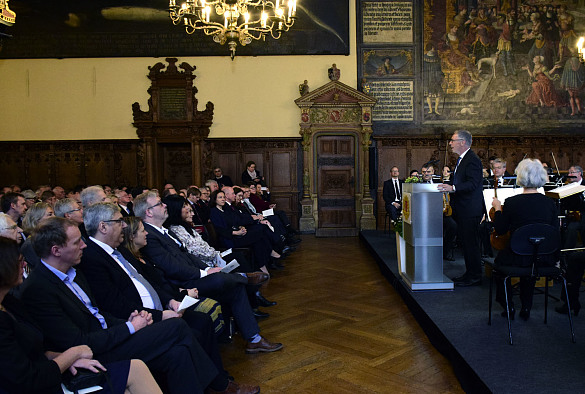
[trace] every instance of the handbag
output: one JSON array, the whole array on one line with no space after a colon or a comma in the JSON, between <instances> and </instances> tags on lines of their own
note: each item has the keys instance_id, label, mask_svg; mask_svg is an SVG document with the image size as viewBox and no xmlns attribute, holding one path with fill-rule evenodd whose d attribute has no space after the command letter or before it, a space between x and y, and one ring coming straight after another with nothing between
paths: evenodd
<instances>
[{"instance_id":1,"label":"handbag","mask_svg":"<svg viewBox=\"0 0 585 394\"><path fill-rule=\"evenodd\" d=\"M77 374L73 375L70 371L66 371L62 376L62 382L67 389L75 393L82 389L83 389L95 386L104 386L106 382L106 375L104 371L100 371L95 373L87 369L81 368L77 368Z\"/></svg>"}]
</instances>

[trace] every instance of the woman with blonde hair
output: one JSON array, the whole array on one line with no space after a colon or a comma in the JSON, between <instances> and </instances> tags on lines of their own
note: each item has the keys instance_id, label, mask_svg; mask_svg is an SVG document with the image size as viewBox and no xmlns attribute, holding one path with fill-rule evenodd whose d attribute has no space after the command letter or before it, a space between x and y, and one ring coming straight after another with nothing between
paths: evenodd
<instances>
[{"instance_id":1,"label":"woman with blonde hair","mask_svg":"<svg viewBox=\"0 0 585 394\"><path fill-rule=\"evenodd\" d=\"M31 235L34 230L39 224L42 220L49 217L54 216L54 211L51 205L47 203L43 202L39 202L32 205L27 211L23 219L22 225L24 232L27 236Z\"/></svg>"}]
</instances>

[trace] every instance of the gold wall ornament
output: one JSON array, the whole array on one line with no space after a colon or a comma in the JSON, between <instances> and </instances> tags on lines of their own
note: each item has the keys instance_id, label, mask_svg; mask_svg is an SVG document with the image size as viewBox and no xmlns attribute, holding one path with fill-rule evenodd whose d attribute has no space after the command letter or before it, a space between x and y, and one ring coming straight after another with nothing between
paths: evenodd
<instances>
[{"instance_id":1,"label":"gold wall ornament","mask_svg":"<svg viewBox=\"0 0 585 394\"><path fill-rule=\"evenodd\" d=\"M169 15L174 25L184 25L187 33L192 34L199 29L206 35L212 36L213 40L223 46L227 42L231 55L231 59L234 59L238 42L243 46L250 44L254 40L264 40L269 33L272 38L277 39L281 37L282 32L287 32L293 25L296 18L296 12L297 0L187 0L178 7L176 0L169 0Z\"/></svg>"},{"instance_id":2,"label":"gold wall ornament","mask_svg":"<svg viewBox=\"0 0 585 394\"><path fill-rule=\"evenodd\" d=\"M12 26L15 22L16 17L16 13L9 8L8 4L9 0L0 0L0 23L1 23L8 26Z\"/></svg>"}]
</instances>

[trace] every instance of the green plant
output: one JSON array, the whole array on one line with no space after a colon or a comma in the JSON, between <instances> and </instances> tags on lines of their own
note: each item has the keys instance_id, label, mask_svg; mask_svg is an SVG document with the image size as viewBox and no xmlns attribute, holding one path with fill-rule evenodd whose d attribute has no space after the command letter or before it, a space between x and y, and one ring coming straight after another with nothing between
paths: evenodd
<instances>
[{"instance_id":1,"label":"green plant","mask_svg":"<svg viewBox=\"0 0 585 394\"><path fill-rule=\"evenodd\" d=\"M400 221L396 221L393 225L393 231L397 233L402 237L403 237L403 224L402 220L398 220Z\"/></svg>"}]
</instances>

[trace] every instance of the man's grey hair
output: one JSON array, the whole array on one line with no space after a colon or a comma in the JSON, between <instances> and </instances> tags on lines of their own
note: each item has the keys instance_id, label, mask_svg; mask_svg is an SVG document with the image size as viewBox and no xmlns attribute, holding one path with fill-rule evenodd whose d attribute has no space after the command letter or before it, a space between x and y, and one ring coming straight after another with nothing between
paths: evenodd
<instances>
[{"instance_id":1,"label":"man's grey hair","mask_svg":"<svg viewBox=\"0 0 585 394\"><path fill-rule=\"evenodd\" d=\"M4 213L0 213L0 231L2 231L8 228L9 227L8 222L9 219L12 220L12 218L6 214Z\"/></svg>"},{"instance_id":2,"label":"man's grey hair","mask_svg":"<svg viewBox=\"0 0 585 394\"><path fill-rule=\"evenodd\" d=\"M466 130L457 130L456 133L457 134L459 138L463 139L464 142L467 147L471 147L472 143L472 136L470 132Z\"/></svg>"},{"instance_id":3,"label":"man's grey hair","mask_svg":"<svg viewBox=\"0 0 585 394\"><path fill-rule=\"evenodd\" d=\"M133 206L134 213L136 217L139 217L144 220L146 217L146 211L149 207L148 198L156 198L158 195L158 193L153 191L149 191L139 195L134 199Z\"/></svg>"},{"instance_id":4,"label":"man's grey hair","mask_svg":"<svg viewBox=\"0 0 585 394\"><path fill-rule=\"evenodd\" d=\"M542 164L538 159L530 159L528 158L521 161L516 168L515 172L517 176L516 182L518 186L529 188L539 188L543 186L547 181L547 173Z\"/></svg>"},{"instance_id":5,"label":"man's grey hair","mask_svg":"<svg viewBox=\"0 0 585 394\"><path fill-rule=\"evenodd\" d=\"M493 164L502 164L502 167L505 168L506 168L506 161L504 159L500 158L497 158L493 160Z\"/></svg>"},{"instance_id":6,"label":"man's grey hair","mask_svg":"<svg viewBox=\"0 0 585 394\"><path fill-rule=\"evenodd\" d=\"M65 199L58 200L55 205L54 208L54 212L55 216L60 217L65 217L65 214L70 212L73 210L78 209L78 205L76 201L74 199L70 198L63 198Z\"/></svg>"},{"instance_id":7,"label":"man's grey hair","mask_svg":"<svg viewBox=\"0 0 585 394\"><path fill-rule=\"evenodd\" d=\"M93 236L97 233L98 227L100 222L102 222L113 219L114 215L118 212L120 212L120 208L116 204L107 202L100 202L91 205L84 209L83 217L84 225L88 235Z\"/></svg>"},{"instance_id":8,"label":"man's grey hair","mask_svg":"<svg viewBox=\"0 0 585 394\"><path fill-rule=\"evenodd\" d=\"M98 197L98 194L100 191L105 193L103 187L98 185L90 186L82 190L81 194L80 194L82 205L84 209L89 206L96 203L101 202L101 197Z\"/></svg>"},{"instance_id":9,"label":"man's grey hair","mask_svg":"<svg viewBox=\"0 0 585 394\"><path fill-rule=\"evenodd\" d=\"M205 182L205 186L210 187L211 184L215 184L219 186L216 180L212 180L210 179Z\"/></svg>"},{"instance_id":10,"label":"man's grey hair","mask_svg":"<svg viewBox=\"0 0 585 394\"><path fill-rule=\"evenodd\" d=\"M578 172L582 174L583 174L583 170L581 166L577 165L572 165L571 167L575 169Z\"/></svg>"}]
</instances>

